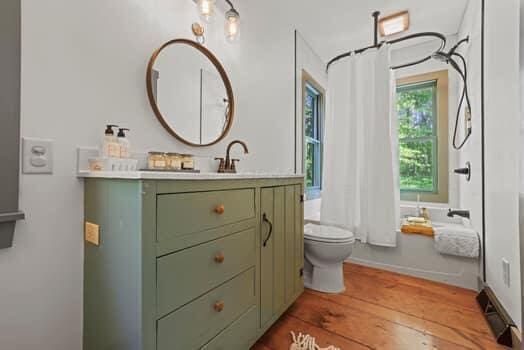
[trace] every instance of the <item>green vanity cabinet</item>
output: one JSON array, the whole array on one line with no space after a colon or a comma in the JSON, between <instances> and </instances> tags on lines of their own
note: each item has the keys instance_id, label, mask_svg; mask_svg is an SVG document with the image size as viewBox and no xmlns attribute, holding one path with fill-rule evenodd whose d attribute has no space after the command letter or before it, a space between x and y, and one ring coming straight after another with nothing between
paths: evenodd
<instances>
[{"instance_id":1,"label":"green vanity cabinet","mask_svg":"<svg viewBox=\"0 0 524 350\"><path fill-rule=\"evenodd\" d=\"M246 350L272 325L303 291L302 269L303 265L303 178L298 176L251 177L190 175L161 180L148 172L134 178L106 178L93 176L85 178L85 220L86 224L84 256L84 350L188 350L195 349L218 350Z\"/></svg>"}]
</instances>

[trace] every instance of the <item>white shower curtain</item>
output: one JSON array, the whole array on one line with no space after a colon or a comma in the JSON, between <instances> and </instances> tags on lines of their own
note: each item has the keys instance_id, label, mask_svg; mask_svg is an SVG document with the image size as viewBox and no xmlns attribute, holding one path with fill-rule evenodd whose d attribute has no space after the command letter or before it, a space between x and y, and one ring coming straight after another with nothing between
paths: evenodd
<instances>
[{"instance_id":1,"label":"white shower curtain","mask_svg":"<svg viewBox=\"0 0 524 350\"><path fill-rule=\"evenodd\" d=\"M338 226L351 230L361 242L384 246L396 246L396 231L399 227L400 215L399 211L398 148L397 123L396 119L394 78L390 66L390 50L388 45L383 45L380 49L349 57L335 63L330 67L327 112L325 128L321 223Z\"/></svg>"}]
</instances>

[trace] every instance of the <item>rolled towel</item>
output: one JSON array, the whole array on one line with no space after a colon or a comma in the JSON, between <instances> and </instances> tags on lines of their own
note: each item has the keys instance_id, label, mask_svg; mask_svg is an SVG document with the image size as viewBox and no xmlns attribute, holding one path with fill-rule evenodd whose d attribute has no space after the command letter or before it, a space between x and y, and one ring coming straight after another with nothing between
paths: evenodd
<instances>
[{"instance_id":1,"label":"rolled towel","mask_svg":"<svg viewBox=\"0 0 524 350\"><path fill-rule=\"evenodd\" d=\"M442 254L473 258L479 258L480 244L478 235L475 230L456 225L451 225L449 226L442 226L434 228L434 241L436 250Z\"/></svg>"}]
</instances>

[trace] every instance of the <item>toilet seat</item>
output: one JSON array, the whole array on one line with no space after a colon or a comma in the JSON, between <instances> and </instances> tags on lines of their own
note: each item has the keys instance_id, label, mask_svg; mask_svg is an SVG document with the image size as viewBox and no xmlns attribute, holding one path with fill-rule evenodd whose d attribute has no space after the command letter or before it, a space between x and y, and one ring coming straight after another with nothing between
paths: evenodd
<instances>
[{"instance_id":1,"label":"toilet seat","mask_svg":"<svg viewBox=\"0 0 524 350\"><path fill-rule=\"evenodd\" d=\"M354 243L355 238L352 232L336 227L309 223L304 226L304 239L312 241L327 243Z\"/></svg>"}]
</instances>

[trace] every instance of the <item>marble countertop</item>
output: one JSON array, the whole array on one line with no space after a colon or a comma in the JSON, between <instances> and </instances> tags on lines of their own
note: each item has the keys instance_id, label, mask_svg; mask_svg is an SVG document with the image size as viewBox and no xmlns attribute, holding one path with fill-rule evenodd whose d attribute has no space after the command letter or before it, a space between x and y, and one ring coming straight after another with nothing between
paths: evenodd
<instances>
[{"instance_id":1,"label":"marble countertop","mask_svg":"<svg viewBox=\"0 0 524 350\"><path fill-rule=\"evenodd\" d=\"M121 179L134 179L167 180L214 180L237 179L265 179L302 178L305 176L301 174L282 174L260 173L239 173L235 174L213 173L186 173L166 172L144 171L127 171L123 172L115 171L80 171L77 176L80 178L98 178Z\"/></svg>"}]
</instances>

